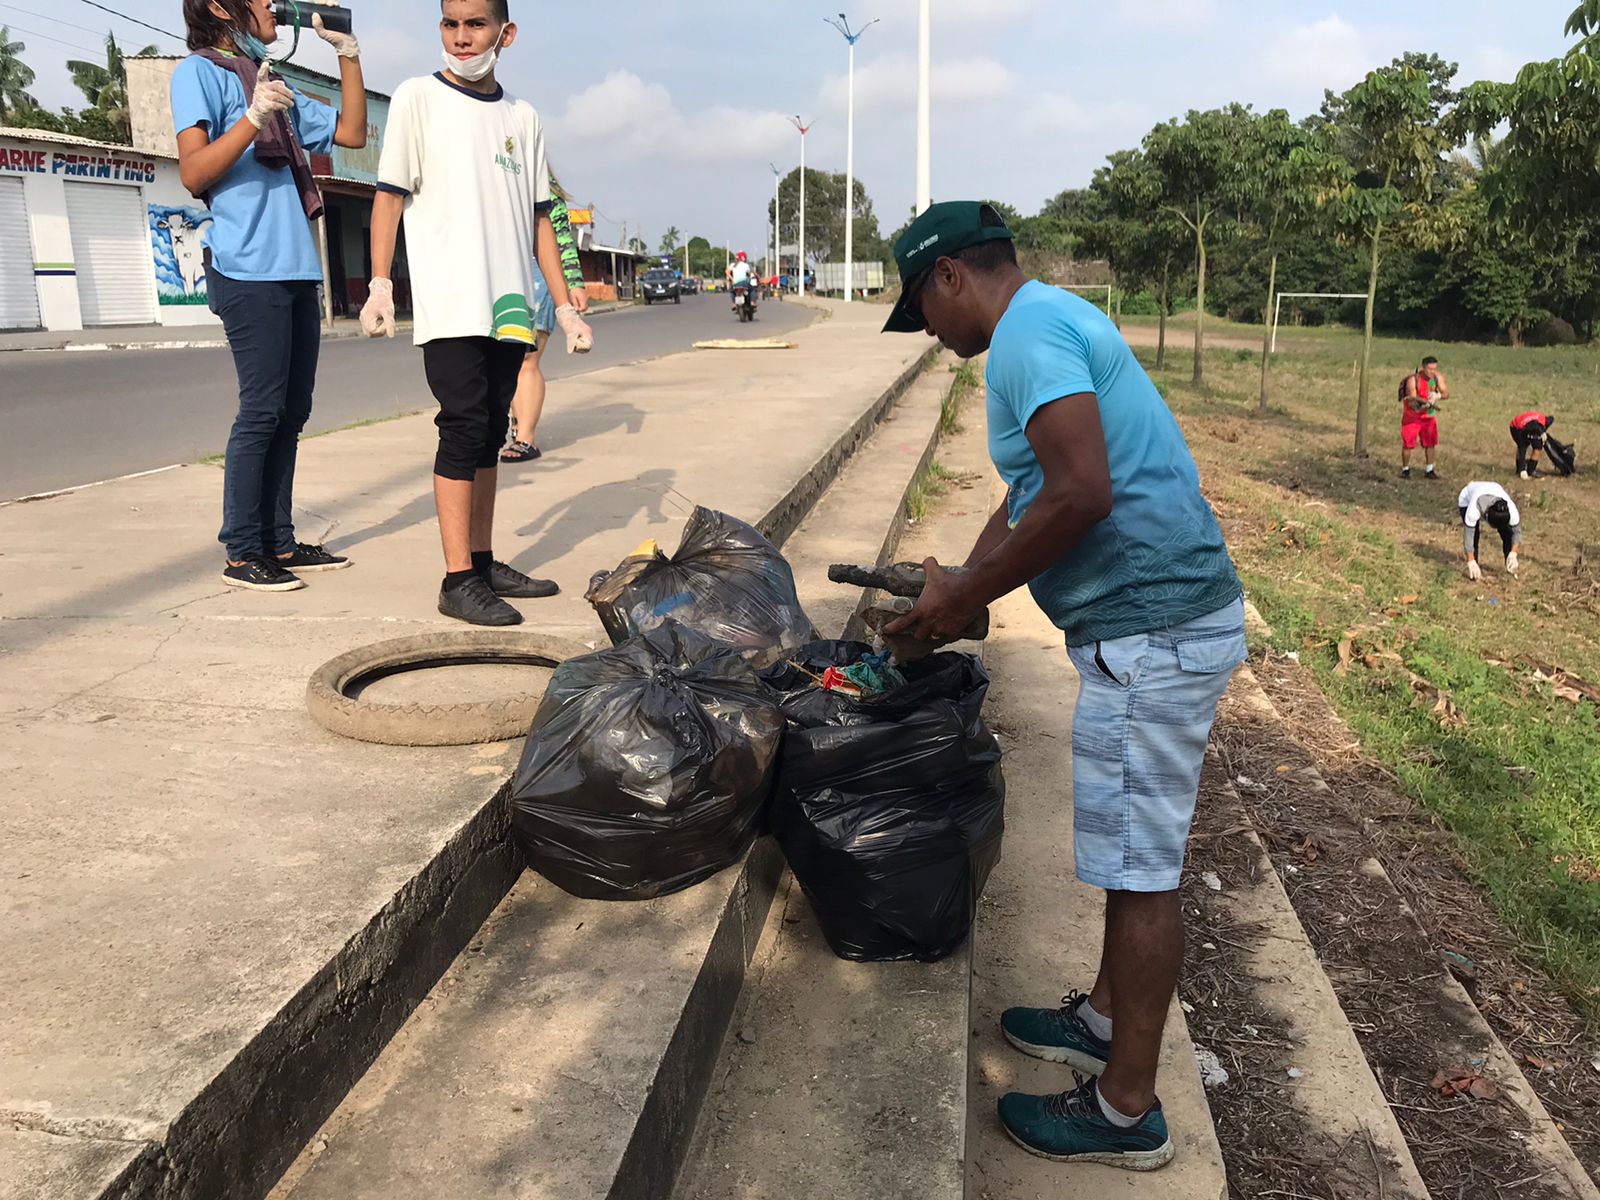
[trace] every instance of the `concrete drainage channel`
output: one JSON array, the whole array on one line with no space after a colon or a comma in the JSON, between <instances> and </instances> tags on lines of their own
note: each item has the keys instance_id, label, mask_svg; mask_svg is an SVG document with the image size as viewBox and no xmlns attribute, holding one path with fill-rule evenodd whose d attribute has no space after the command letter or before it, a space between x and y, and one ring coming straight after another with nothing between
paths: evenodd
<instances>
[{"instance_id":1,"label":"concrete drainage channel","mask_svg":"<svg viewBox=\"0 0 1600 1200\"><path fill-rule=\"evenodd\" d=\"M271 1200L375 1200L400 1195L426 1195L435 1200L515 1196L649 1200L670 1197L783 868L775 843L762 838L742 866L675 896L629 905L577 900L531 872L522 875L373 1065L285 1173ZM921 381L886 425L883 420L927 364L925 359L837 443L811 478L770 512L762 525L779 539L799 530L787 551L801 580L801 599L819 628L837 633L856 612L859 596L824 580L830 550L864 561L888 562L901 528L905 495L937 438L940 402L950 380L943 371ZM843 475L822 509L817 502L831 480ZM964 1051L965 1027L952 1034Z\"/></svg>"},{"instance_id":2,"label":"concrete drainage channel","mask_svg":"<svg viewBox=\"0 0 1600 1200\"><path fill-rule=\"evenodd\" d=\"M160 1197L164 1200L254 1200L267 1194L468 944L523 874L522 859L509 838L508 779L491 800L455 830L435 853L264 1026L167 1129L165 1136L94 1193L106 1197ZM730 877L719 905L710 895L711 884L684 894L693 901L672 915L650 947L649 961L659 962L669 933L704 929L716 935L697 955L686 945L680 954L714 1002L676 1002L677 1013L709 1013L700 1035L715 1052L779 872L776 853L767 845ZM937 355L931 348L890 385L757 523L781 545ZM640 1124L665 1132L675 1109L691 1124L698 1094L686 1079L683 1092L664 1079L654 1108L664 1120ZM527 943L543 945L568 916L554 896L555 903L524 931ZM447 1194L414 1187L404 1175L391 1189L348 1189L341 1196ZM603 945L583 945L575 961L589 973L609 971ZM632 1157L635 1173L659 1179L647 1137ZM668 1059L693 1053L694 1030L686 1024ZM636 1198L665 1193L671 1175L658 1188L615 1193ZM615 921L638 920L639 906L617 906ZM617 1105L609 1100L605 1123L617 1125ZM542 1158L536 1140L523 1145L524 1153ZM547 1195L580 1195L588 1192L555 1187ZM654 1074L644 1077L645 1099L655 1090ZM426 1147L438 1130L427 1130L416 1143ZM935 416L923 432L928 441L938 427ZM660 1003L640 992L638 1005ZM626 976L619 962L608 973Z\"/></svg>"}]
</instances>

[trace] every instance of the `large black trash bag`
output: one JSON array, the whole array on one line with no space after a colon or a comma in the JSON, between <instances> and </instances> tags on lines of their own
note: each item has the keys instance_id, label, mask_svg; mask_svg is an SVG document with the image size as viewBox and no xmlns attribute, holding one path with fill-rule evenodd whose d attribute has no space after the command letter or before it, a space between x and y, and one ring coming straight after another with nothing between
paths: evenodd
<instances>
[{"instance_id":1,"label":"large black trash bag","mask_svg":"<svg viewBox=\"0 0 1600 1200\"><path fill-rule=\"evenodd\" d=\"M968 936L988 874L999 859L1004 828L1004 788L1000 747L979 715L990 679L976 657L944 652L904 668L908 684L874 699L856 700L811 686L811 675L856 662L870 647L845 641L810 644L765 674L789 720L769 816L770 824L836 955L856 961L939 960L954 952Z\"/></svg>"},{"instance_id":2,"label":"large black trash bag","mask_svg":"<svg viewBox=\"0 0 1600 1200\"><path fill-rule=\"evenodd\" d=\"M792 568L774 545L754 527L728 515L697 506L686 525L679 548L670 558L660 552L629 557L615 571L595 576L587 596L615 644L672 620L745 651L759 667L770 664L814 637L813 626L799 604Z\"/></svg>"},{"instance_id":3,"label":"large black trash bag","mask_svg":"<svg viewBox=\"0 0 1600 1200\"><path fill-rule=\"evenodd\" d=\"M687 888L740 861L755 838L769 794L785 721L770 690L737 651L670 621L638 638L557 667L528 737L512 792L512 822L530 865L569 893L589 899L646 900Z\"/></svg>"}]
</instances>

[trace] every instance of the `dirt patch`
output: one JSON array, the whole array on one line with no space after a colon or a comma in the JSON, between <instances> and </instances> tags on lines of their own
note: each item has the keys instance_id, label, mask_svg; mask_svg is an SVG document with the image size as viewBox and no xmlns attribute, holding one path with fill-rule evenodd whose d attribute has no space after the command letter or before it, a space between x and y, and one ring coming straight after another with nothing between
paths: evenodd
<instances>
[{"instance_id":1,"label":"dirt patch","mask_svg":"<svg viewBox=\"0 0 1600 1200\"><path fill-rule=\"evenodd\" d=\"M1315 1130L1294 1102L1290 1073L1301 1036L1264 1002L1249 967L1252 950L1264 933L1259 926L1239 923L1229 916L1204 878L1213 872L1226 894L1256 886L1263 863L1253 844L1236 836L1243 815L1225 789L1223 769L1215 758L1207 759L1182 893L1187 929L1185 963L1180 992L1196 1051L1211 1051L1228 1074L1228 1083L1208 1089L1207 1095L1222 1151L1232 1196L1308 1196L1323 1200L1367 1200L1378 1192L1369 1142L1341 1144Z\"/></svg>"},{"instance_id":2,"label":"dirt patch","mask_svg":"<svg viewBox=\"0 0 1600 1200\"><path fill-rule=\"evenodd\" d=\"M1600 1178L1600 1070L1593 1065L1600 1054L1600 1042L1541 969L1535 948L1525 947L1507 931L1453 847L1450 835L1403 795L1386 769L1362 753L1358 740L1339 717L1305 666L1274 654L1256 668L1257 678L1337 796L1337 811L1326 816L1344 830L1361 829L1367 852L1378 858L1420 922L1437 953L1445 956L1492 1028L1503 1041L1590 1176Z\"/></svg>"},{"instance_id":3,"label":"dirt patch","mask_svg":"<svg viewBox=\"0 0 1600 1200\"><path fill-rule=\"evenodd\" d=\"M1290 736L1282 722L1261 717L1231 695L1214 731L1214 743L1280 873L1284 886L1409 1144L1419 1172L1434 1197L1480 1197L1514 1186L1517 1197L1558 1200L1565 1192L1539 1178L1547 1165L1531 1156L1523 1142L1530 1127L1526 1117L1506 1099L1446 1098L1431 1084L1437 1073L1474 1065L1456 1061L1475 1040L1471 1023L1443 986L1440 953L1387 879L1362 867L1381 852L1380 824L1410 817L1409 805L1385 803L1380 793L1349 800L1342 778L1337 791L1324 788L1310 752ZM1355 754L1347 733L1342 753Z\"/></svg>"}]
</instances>

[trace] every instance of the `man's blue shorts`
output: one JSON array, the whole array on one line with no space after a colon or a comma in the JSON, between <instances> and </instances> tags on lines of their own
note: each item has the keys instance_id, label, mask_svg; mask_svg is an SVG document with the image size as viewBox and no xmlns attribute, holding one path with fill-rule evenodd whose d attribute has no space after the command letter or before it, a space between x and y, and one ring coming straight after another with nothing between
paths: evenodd
<instances>
[{"instance_id":1,"label":"man's blue shorts","mask_svg":"<svg viewBox=\"0 0 1600 1200\"><path fill-rule=\"evenodd\" d=\"M1069 648L1070 657L1082 680L1073 723L1073 785L1076 873L1081 881L1106 890L1153 893L1175 890L1179 885L1205 752L1217 707L1236 667L1247 658L1242 599L1221 610L1167 630Z\"/></svg>"},{"instance_id":2,"label":"man's blue shorts","mask_svg":"<svg viewBox=\"0 0 1600 1200\"><path fill-rule=\"evenodd\" d=\"M540 342L556 328L556 308L552 294L536 262L533 266L533 293L528 297L530 310L534 313L534 329L541 335Z\"/></svg>"}]
</instances>

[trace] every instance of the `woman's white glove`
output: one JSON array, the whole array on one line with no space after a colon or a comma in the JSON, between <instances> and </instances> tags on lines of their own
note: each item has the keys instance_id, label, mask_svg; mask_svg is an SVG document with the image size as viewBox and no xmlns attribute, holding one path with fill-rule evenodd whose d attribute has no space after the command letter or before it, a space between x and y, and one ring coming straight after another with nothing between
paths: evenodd
<instances>
[{"instance_id":1,"label":"woman's white glove","mask_svg":"<svg viewBox=\"0 0 1600 1200\"><path fill-rule=\"evenodd\" d=\"M361 55L357 39L351 34L330 31L325 28L320 14L313 14L311 23L316 33L332 47L340 58L357 59ZM337 0L312 0L312 3L327 6L333 6Z\"/></svg>"},{"instance_id":2,"label":"woman's white glove","mask_svg":"<svg viewBox=\"0 0 1600 1200\"><path fill-rule=\"evenodd\" d=\"M1514 575L1520 570L1520 560L1517 551L1513 550L1507 555L1506 562L1506 567L1509 573Z\"/></svg>"},{"instance_id":3,"label":"woman's white glove","mask_svg":"<svg viewBox=\"0 0 1600 1200\"><path fill-rule=\"evenodd\" d=\"M1479 582L1482 578L1482 572L1481 568L1476 560L1469 560L1467 566L1467 575L1470 580L1474 582Z\"/></svg>"},{"instance_id":4,"label":"woman's white glove","mask_svg":"<svg viewBox=\"0 0 1600 1200\"><path fill-rule=\"evenodd\" d=\"M593 347L593 331L570 303L556 308L556 319L567 341L568 353L588 353Z\"/></svg>"},{"instance_id":5,"label":"woman's white glove","mask_svg":"<svg viewBox=\"0 0 1600 1200\"><path fill-rule=\"evenodd\" d=\"M262 129L275 117L293 107L294 97L288 86L280 80L270 76L270 66L262 66L251 102L245 116L258 131Z\"/></svg>"},{"instance_id":6,"label":"woman's white glove","mask_svg":"<svg viewBox=\"0 0 1600 1200\"><path fill-rule=\"evenodd\" d=\"M379 277L371 280L369 284L369 297L360 314L360 322L363 333L369 338L386 337L391 338L395 336L396 316L392 280Z\"/></svg>"}]
</instances>

